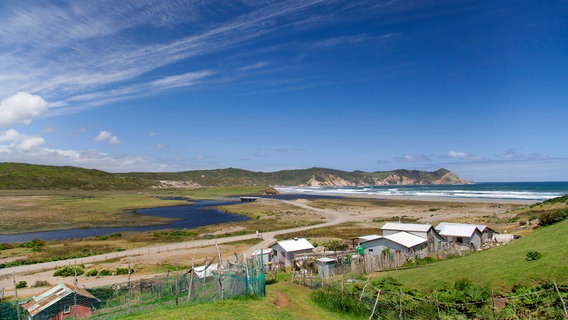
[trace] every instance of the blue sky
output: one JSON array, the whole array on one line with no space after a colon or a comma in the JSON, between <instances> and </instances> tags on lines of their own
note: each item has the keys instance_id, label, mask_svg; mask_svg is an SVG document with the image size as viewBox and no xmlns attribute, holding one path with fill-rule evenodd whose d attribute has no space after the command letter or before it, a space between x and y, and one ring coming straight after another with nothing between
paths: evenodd
<instances>
[{"instance_id":1,"label":"blue sky","mask_svg":"<svg viewBox=\"0 0 568 320\"><path fill-rule=\"evenodd\" d=\"M346 170L379 171L397 169L435 170L444 167L465 178L480 181L531 181L568 180L568 2L564 1L255 1L63 1L23 1L0 1L0 160L41 164L78 166L116 172L147 171L174 171L234 167L258 171L306 168L317 166Z\"/></svg>"}]
</instances>

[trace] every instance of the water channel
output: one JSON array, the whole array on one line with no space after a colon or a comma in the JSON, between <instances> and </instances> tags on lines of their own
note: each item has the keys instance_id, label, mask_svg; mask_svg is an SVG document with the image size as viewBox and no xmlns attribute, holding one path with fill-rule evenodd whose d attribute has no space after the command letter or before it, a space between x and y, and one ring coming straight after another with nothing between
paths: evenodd
<instances>
[{"instance_id":1,"label":"water channel","mask_svg":"<svg viewBox=\"0 0 568 320\"><path fill-rule=\"evenodd\" d=\"M127 232L132 231L139 232L164 229L190 229L208 225L239 221L249 220L247 216L227 213L223 211L214 209L213 207L240 203L239 199L221 201L215 200L205 200L192 203L194 204L170 206L142 209L137 209L135 214L139 214L171 218L174 219L171 223L159 225L130 227L128 226L116 227L84 228L35 232L16 234L0 234L0 243L10 243L31 241L35 239L46 240L58 240L78 238L84 238L110 234L120 232ZM164 198L164 200L180 200L175 198Z\"/></svg>"}]
</instances>

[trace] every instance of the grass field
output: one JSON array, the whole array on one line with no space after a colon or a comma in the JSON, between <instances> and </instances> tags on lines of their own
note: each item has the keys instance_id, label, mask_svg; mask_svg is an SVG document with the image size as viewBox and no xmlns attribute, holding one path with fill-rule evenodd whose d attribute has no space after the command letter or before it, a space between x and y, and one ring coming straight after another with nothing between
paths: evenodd
<instances>
[{"instance_id":1,"label":"grass field","mask_svg":"<svg viewBox=\"0 0 568 320\"><path fill-rule=\"evenodd\" d=\"M474 283L486 287L500 288L506 291L516 284L529 285L554 280L560 283L568 283L568 250L566 246L568 242L568 219L555 225L540 228L532 234L502 246L460 258L452 259L438 262L412 269L386 272L381 273L380 277L391 276L403 283L407 287L418 289L434 289L438 286L446 284L453 284L457 279L468 278ZM526 261L526 254L530 251L539 251L543 256L538 260Z\"/></svg>"},{"instance_id":2,"label":"grass field","mask_svg":"<svg viewBox=\"0 0 568 320\"><path fill-rule=\"evenodd\" d=\"M118 318L131 320L140 319L187 319L204 320L223 319L246 320L250 319L283 320L289 319L294 320L330 319L331 320L360 319L344 314L328 311L322 308L310 299L311 290L288 282L280 282L266 287L267 293L265 298L251 299L237 299L174 307L159 307L151 311Z\"/></svg>"}]
</instances>

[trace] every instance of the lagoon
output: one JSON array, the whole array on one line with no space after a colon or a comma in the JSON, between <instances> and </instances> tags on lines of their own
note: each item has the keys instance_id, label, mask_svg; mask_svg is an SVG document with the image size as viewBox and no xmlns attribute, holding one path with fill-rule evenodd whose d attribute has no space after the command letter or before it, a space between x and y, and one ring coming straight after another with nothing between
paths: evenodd
<instances>
[{"instance_id":1,"label":"lagoon","mask_svg":"<svg viewBox=\"0 0 568 320\"><path fill-rule=\"evenodd\" d=\"M139 214L165 217L174 219L171 223L159 225L130 227L126 226L120 227L90 228L82 228L62 230L35 232L28 233L0 235L0 243L11 243L31 241L35 239L46 240L58 240L78 238L84 238L105 235L120 232L140 232L164 229L190 229L208 225L220 224L221 223L249 220L247 216L227 213L223 211L215 209L212 207L228 205L239 203L239 200L227 200L223 201L215 200L205 200L186 205L168 206L135 210L132 214ZM167 197L163 200L169 200Z\"/></svg>"}]
</instances>

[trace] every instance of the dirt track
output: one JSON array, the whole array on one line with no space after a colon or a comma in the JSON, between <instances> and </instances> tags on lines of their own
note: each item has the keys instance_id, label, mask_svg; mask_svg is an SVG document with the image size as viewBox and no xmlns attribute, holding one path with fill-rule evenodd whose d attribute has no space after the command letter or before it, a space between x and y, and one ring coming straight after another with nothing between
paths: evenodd
<instances>
[{"instance_id":1,"label":"dirt track","mask_svg":"<svg viewBox=\"0 0 568 320\"><path fill-rule=\"evenodd\" d=\"M15 273L17 281L24 280L30 285L39 279L53 283L63 280L52 276L53 270L63 266L70 265L91 264L108 260L129 258L134 263L138 261L142 262L157 261L168 258L177 259L181 256L191 254L191 250L206 248L214 248L215 244L221 245L227 243L257 238L256 234L245 235L214 239L189 241L122 251L82 258L51 262L0 269L0 288L5 288L5 296L13 295L13 277ZM247 255L261 248L265 248L273 242L276 235L339 224L349 220L349 216L340 212L310 207L303 200L289 201L265 199L261 201L281 201L319 213L325 217L326 222L321 224L300 227L263 233L259 235L264 241L246 250ZM126 281L126 276L114 277L81 277L79 283L85 287L97 287ZM44 288L26 288L18 291L24 295L34 295L46 289ZM137 275L135 279L155 277L155 274L141 276Z\"/></svg>"}]
</instances>

